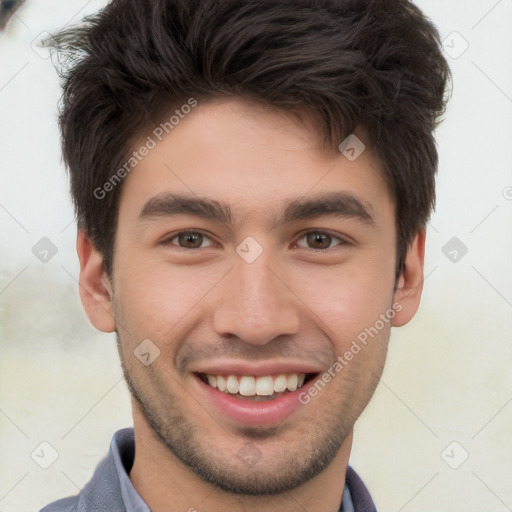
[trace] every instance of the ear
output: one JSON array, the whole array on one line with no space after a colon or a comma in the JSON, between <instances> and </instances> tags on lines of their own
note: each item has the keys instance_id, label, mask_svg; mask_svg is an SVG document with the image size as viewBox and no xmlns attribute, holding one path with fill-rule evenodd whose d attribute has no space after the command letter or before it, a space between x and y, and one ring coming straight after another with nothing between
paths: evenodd
<instances>
[{"instance_id":1,"label":"ear","mask_svg":"<svg viewBox=\"0 0 512 512\"><path fill-rule=\"evenodd\" d=\"M103 267L103 256L95 247L90 239L83 230L79 230L77 237L77 251L80 263L79 291L82 303L88 317L92 324L99 330L105 332L113 332L115 329L115 323L112 304L112 289L110 281Z\"/></svg>"},{"instance_id":2,"label":"ear","mask_svg":"<svg viewBox=\"0 0 512 512\"><path fill-rule=\"evenodd\" d=\"M403 268L398 278L396 289L394 295L394 302L402 306L396 308L396 314L392 320L392 326L399 327L409 322L413 317L417 311L419 306L423 287L424 275L423 277L426 231L421 229L415 237L408 250Z\"/></svg>"}]
</instances>

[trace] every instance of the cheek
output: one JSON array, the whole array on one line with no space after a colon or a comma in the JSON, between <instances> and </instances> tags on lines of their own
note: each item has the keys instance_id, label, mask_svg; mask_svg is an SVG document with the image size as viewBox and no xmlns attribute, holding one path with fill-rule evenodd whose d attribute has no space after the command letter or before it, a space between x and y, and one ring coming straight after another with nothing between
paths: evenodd
<instances>
[{"instance_id":1,"label":"cheek","mask_svg":"<svg viewBox=\"0 0 512 512\"><path fill-rule=\"evenodd\" d=\"M326 334L334 340L339 340L340 344L344 345L357 338L359 333L372 326L390 308L393 295L394 273L394 261L387 262L374 257L372 261L365 262L361 260L352 264L340 265L336 270L332 267L318 268L313 271L301 273L298 279L297 294L322 322L321 327L325 328Z\"/></svg>"},{"instance_id":2,"label":"cheek","mask_svg":"<svg viewBox=\"0 0 512 512\"><path fill-rule=\"evenodd\" d=\"M174 337L177 332L187 323L188 318L201 308L197 306L222 277L223 273L218 269L206 268L179 267L163 263L159 263L140 269L135 265L128 267L119 266L115 276L115 289L116 319L129 333L131 338L143 339L150 338L162 346L170 336Z\"/></svg>"}]
</instances>

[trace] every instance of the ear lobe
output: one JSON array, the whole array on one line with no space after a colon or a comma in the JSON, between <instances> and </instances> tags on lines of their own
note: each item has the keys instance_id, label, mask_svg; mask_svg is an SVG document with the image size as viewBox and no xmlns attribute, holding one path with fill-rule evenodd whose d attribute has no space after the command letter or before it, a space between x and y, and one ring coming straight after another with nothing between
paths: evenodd
<instances>
[{"instance_id":1,"label":"ear lobe","mask_svg":"<svg viewBox=\"0 0 512 512\"><path fill-rule=\"evenodd\" d=\"M394 296L394 303L400 306L395 308L396 314L392 321L392 326L397 327L404 325L410 321L418 310L422 293L424 276L423 275L424 264L425 244L426 235L425 230L421 230L415 237L408 250L402 271L397 280L397 284Z\"/></svg>"},{"instance_id":2,"label":"ear lobe","mask_svg":"<svg viewBox=\"0 0 512 512\"><path fill-rule=\"evenodd\" d=\"M110 281L106 273L103 268L103 256L94 246L91 240L83 230L79 230L77 237L77 251L80 263L79 291L82 303L88 317L92 324L99 330L105 332L113 332L115 329L115 321L113 313L112 300L112 290Z\"/></svg>"}]
</instances>

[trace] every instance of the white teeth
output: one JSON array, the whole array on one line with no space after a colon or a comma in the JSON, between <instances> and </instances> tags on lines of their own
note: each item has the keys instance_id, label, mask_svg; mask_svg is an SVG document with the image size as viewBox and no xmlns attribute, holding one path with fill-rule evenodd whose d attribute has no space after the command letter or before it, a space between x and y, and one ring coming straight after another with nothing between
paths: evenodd
<instances>
[{"instance_id":1,"label":"white teeth","mask_svg":"<svg viewBox=\"0 0 512 512\"><path fill-rule=\"evenodd\" d=\"M252 396L256 394L256 389L255 378L251 376L244 376L240 378L239 393L244 396Z\"/></svg>"},{"instance_id":2,"label":"white teeth","mask_svg":"<svg viewBox=\"0 0 512 512\"><path fill-rule=\"evenodd\" d=\"M216 378L217 386L218 390L223 392L224 391L226 390L226 384L225 380L223 376L219 376L215 377L213 376L211 377Z\"/></svg>"},{"instance_id":3,"label":"white teeth","mask_svg":"<svg viewBox=\"0 0 512 512\"><path fill-rule=\"evenodd\" d=\"M297 374L290 374L287 378L287 389L290 391L295 391L297 388L298 382L298 378Z\"/></svg>"},{"instance_id":4,"label":"white teeth","mask_svg":"<svg viewBox=\"0 0 512 512\"><path fill-rule=\"evenodd\" d=\"M226 384L228 392L232 394L234 394L238 393L239 389L239 382L237 377L233 375L229 375Z\"/></svg>"},{"instance_id":5,"label":"white teeth","mask_svg":"<svg viewBox=\"0 0 512 512\"><path fill-rule=\"evenodd\" d=\"M207 378L209 385L215 388L217 387L217 379L212 375L207 375Z\"/></svg>"},{"instance_id":6,"label":"white teeth","mask_svg":"<svg viewBox=\"0 0 512 512\"><path fill-rule=\"evenodd\" d=\"M282 392L286 390L287 380L286 375L282 374L280 374L275 378L274 383L274 390L277 392Z\"/></svg>"},{"instance_id":7,"label":"white teeth","mask_svg":"<svg viewBox=\"0 0 512 512\"><path fill-rule=\"evenodd\" d=\"M256 379L256 394L260 396L269 396L274 393L274 389L273 380L271 376L263 376L265 377L260 377Z\"/></svg>"},{"instance_id":8,"label":"white teeth","mask_svg":"<svg viewBox=\"0 0 512 512\"><path fill-rule=\"evenodd\" d=\"M216 388L220 391L232 394L239 394L243 396L270 396L276 393L281 393L287 390L294 391L301 387L304 383L306 375L304 374L290 373L292 374L281 374L274 376L269 375L258 377L248 375L244 376L230 375L226 376L210 374L206 375L206 380L211 387Z\"/></svg>"}]
</instances>

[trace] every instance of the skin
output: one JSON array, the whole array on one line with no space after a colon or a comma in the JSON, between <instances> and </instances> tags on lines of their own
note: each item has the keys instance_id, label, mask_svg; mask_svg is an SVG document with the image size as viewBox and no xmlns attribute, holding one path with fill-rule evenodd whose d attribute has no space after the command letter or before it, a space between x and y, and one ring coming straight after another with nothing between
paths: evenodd
<instances>
[{"instance_id":1,"label":"skin","mask_svg":"<svg viewBox=\"0 0 512 512\"><path fill-rule=\"evenodd\" d=\"M123 182L115 242L112 280L103 272L102 257L83 231L78 234L77 248L81 266L81 298L91 322L103 332L117 331L122 364L133 395L133 414L137 451L130 477L136 489L154 512L195 510L294 511L302 506L310 512L336 512L340 506L354 423L372 396L384 366L391 327L405 325L416 313L422 290L425 232L419 232L411 243L401 275L395 282L396 240L394 205L379 170L379 163L368 147L354 162L319 145L312 122L300 122L280 112L240 100L219 100L199 105L164 138ZM220 359L242 361L301 361L325 372L363 330L371 326L395 303L401 305L392 320L309 402L277 425L246 428L223 416L201 396L193 371L201 364ZM354 217L327 215L277 224L285 203L335 191L350 193L366 205L374 218L373 225ZM146 201L165 192L184 193L229 203L233 214L233 226L187 214L139 217ZM160 356L147 367L132 354L143 339L150 339L160 349ZM250 265L237 254L236 247L249 235L264 249L261 255ZM248 444L261 455L255 466L246 465L236 454ZM188 240L175 236L182 230L202 231L207 237ZM320 231L334 235L325 245L304 233Z\"/></svg>"}]
</instances>

